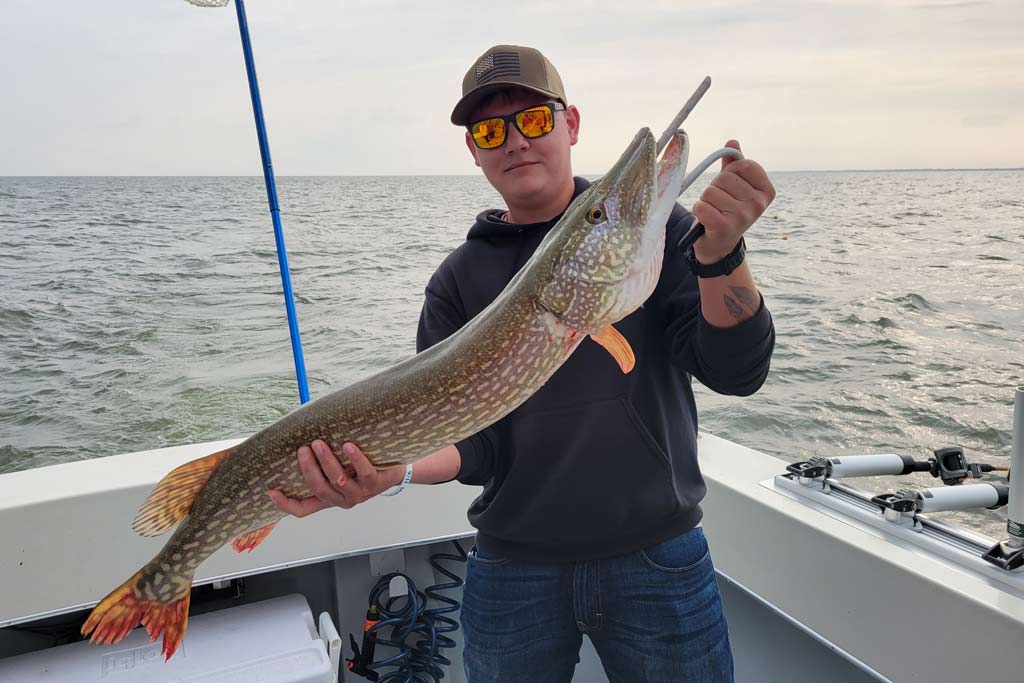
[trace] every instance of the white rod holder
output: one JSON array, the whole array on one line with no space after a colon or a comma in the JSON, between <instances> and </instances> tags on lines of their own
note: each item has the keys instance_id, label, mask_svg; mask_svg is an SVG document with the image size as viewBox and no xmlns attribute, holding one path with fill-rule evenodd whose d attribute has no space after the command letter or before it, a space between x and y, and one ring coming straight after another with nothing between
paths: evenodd
<instances>
[{"instance_id":1,"label":"white rod holder","mask_svg":"<svg viewBox=\"0 0 1024 683\"><path fill-rule=\"evenodd\" d=\"M1014 548L1024 547L1024 385L1016 388L1015 394L1010 472L1010 491L1007 515L1008 544Z\"/></svg>"}]
</instances>

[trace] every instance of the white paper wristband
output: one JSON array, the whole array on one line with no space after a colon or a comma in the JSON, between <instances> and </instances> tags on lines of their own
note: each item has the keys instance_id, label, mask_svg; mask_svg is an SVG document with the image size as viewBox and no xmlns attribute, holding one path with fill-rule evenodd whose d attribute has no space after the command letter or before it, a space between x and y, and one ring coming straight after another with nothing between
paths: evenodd
<instances>
[{"instance_id":1,"label":"white paper wristband","mask_svg":"<svg viewBox=\"0 0 1024 683\"><path fill-rule=\"evenodd\" d=\"M413 466L411 463L406 465L406 471L402 481L399 485L392 487L379 495L388 496L394 496L400 493L411 481L413 474Z\"/></svg>"}]
</instances>

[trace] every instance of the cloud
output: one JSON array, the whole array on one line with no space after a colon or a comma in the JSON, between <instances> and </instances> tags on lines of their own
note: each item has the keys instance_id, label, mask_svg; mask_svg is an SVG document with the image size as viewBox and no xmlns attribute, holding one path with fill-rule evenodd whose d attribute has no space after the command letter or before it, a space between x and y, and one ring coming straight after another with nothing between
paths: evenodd
<instances>
[{"instance_id":1,"label":"cloud","mask_svg":"<svg viewBox=\"0 0 1024 683\"><path fill-rule=\"evenodd\" d=\"M462 77L472 60L492 44L508 42L540 46L562 72L570 98L583 111L583 135L573 154L575 170L601 174L640 126L664 127L705 74L715 82L686 125L697 155L735 136L766 166L777 169L912 166L1019 166L1024 163L1024 133L1017 113L1024 105L1024 45L1020 40L1020 2L930 3L919 0L779 0L770 4L739 0L600 2L593 0L554 3L529 0L503 7L493 21L481 15L479 2L411 3L397 1L263 0L247 7L275 167L282 174L478 173L464 147L461 131L447 123ZM259 174L260 166L233 8L198 9L180 0L158 3L93 0L89 3L8 0L0 33L0 74L10 106L0 107L0 174ZM955 140L957 145L935 145L936 140Z\"/></svg>"}]
</instances>

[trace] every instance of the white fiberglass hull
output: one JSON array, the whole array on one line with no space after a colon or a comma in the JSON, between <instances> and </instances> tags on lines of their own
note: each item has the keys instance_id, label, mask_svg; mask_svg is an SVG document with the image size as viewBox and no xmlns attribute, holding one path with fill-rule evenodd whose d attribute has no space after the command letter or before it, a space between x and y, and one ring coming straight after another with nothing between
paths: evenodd
<instances>
[{"instance_id":1,"label":"white fiberglass hull","mask_svg":"<svg viewBox=\"0 0 1024 683\"><path fill-rule=\"evenodd\" d=\"M1009 575L1001 580L814 503L800 499L771 483L785 468L784 461L704 433L700 440L700 460L708 486L703 523L720 578L740 681L887 681L1024 681L1024 576ZM0 630L0 682L5 657L46 645L28 642L24 629L46 618L87 609L155 553L165 540L137 537L130 529L133 514L160 477L175 466L235 443L227 441L122 455L0 475L0 626L22 625ZM303 520L285 519L256 551L239 555L223 548L199 568L196 585L243 576L253 600L302 590L315 610L333 612L343 637L350 631L359 632L374 571L388 549L405 548L398 556L410 574L420 573L425 585L435 578L425 557L444 548L446 539L472 537L465 511L479 489L454 484L431 487L410 487L399 497L376 499L349 511L329 510ZM601 680L599 664L587 645L575 681ZM464 680L457 665L449 679Z\"/></svg>"}]
</instances>

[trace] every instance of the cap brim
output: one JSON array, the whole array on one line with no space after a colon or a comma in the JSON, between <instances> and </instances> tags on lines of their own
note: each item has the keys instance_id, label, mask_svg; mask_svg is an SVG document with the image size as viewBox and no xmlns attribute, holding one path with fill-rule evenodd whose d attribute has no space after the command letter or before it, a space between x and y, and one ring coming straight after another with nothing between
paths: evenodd
<instances>
[{"instance_id":1,"label":"cap brim","mask_svg":"<svg viewBox=\"0 0 1024 683\"><path fill-rule=\"evenodd\" d=\"M561 102L567 106L561 95L552 91L514 81L493 81L474 89L460 99L453 109L451 116L451 122L458 126L467 126L470 122L470 115L483 100L498 91L513 88L519 88L550 97Z\"/></svg>"}]
</instances>

